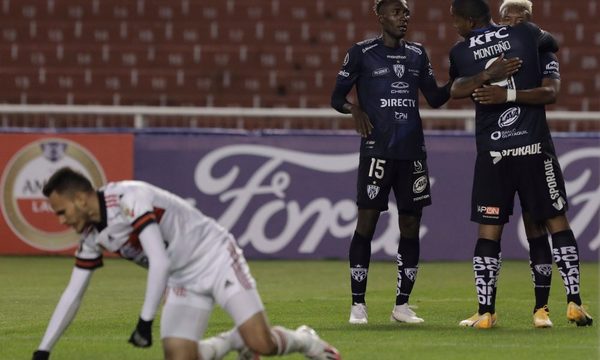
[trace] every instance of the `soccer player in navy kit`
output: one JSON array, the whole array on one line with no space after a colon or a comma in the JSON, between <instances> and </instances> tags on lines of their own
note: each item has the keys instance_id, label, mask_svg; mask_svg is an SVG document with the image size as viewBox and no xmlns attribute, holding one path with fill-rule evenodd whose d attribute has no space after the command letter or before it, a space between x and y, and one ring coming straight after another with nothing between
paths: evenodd
<instances>
[{"instance_id":1,"label":"soccer player in navy kit","mask_svg":"<svg viewBox=\"0 0 600 360\"><path fill-rule=\"evenodd\" d=\"M382 29L382 36L359 42L349 49L337 78L331 101L333 108L342 113L352 113L357 130L362 135L357 187L358 222L350 245L349 256L351 275L352 304L349 322L353 324L363 324L368 322L365 297L371 250L371 242L380 213L388 209L389 190L394 189L399 216L400 238L397 257L398 275L396 302L392 312L391 321L415 323L423 322L407 304L416 278L419 258L419 231L422 208L431 204L429 180L423 131L418 105L418 89L422 92L431 107L439 107L449 99L449 83L442 87L437 86L429 60L423 45L403 40L411 13L405 0L377 0L374 9ZM345 96L356 86L358 103L350 103Z\"/></svg>"},{"instance_id":2,"label":"soccer player in navy kit","mask_svg":"<svg viewBox=\"0 0 600 360\"><path fill-rule=\"evenodd\" d=\"M522 214L525 231L529 246L530 268L534 285L535 301L533 320L534 326L538 328L553 327L549 316L548 302L552 275L552 250L548 241L548 235L544 222L533 221L526 204L522 204ZM543 78L541 86L531 89L523 90L519 100L523 103L544 105L555 103L560 89L560 81L559 64L557 56L551 52L540 53L540 68ZM502 25L508 25L513 26L522 22L531 21L532 9L532 3L528 0L503 0L499 10ZM487 85L474 90L473 99L482 104L500 104L505 102L507 89L496 85Z\"/></svg>"},{"instance_id":3,"label":"soccer player in navy kit","mask_svg":"<svg viewBox=\"0 0 600 360\"><path fill-rule=\"evenodd\" d=\"M471 96L476 100L476 139L478 152L473 186L471 219L479 224L479 234L473 257L473 264L479 309L473 316L460 322L460 325L486 329L496 324L495 304L497 279L501 264L500 253L500 239L503 227L512 213L514 193L518 193L522 204L535 222L543 222L552 235L554 259L563 278L568 295L567 319L581 326L591 325L592 319L582 305L579 293L579 260L576 242L565 215L567 207L564 183L546 120L544 105L531 104L531 89L539 87L542 79L538 52L557 51L553 37L527 22L512 27L498 26L491 23L489 7L485 0L453 0L451 10L454 26L466 40L455 45L450 54L450 76L455 80L451 90L453 99ZM494 104L475 90L490 84L505 87L504 103Z\"/></svg>"}]
</instances>

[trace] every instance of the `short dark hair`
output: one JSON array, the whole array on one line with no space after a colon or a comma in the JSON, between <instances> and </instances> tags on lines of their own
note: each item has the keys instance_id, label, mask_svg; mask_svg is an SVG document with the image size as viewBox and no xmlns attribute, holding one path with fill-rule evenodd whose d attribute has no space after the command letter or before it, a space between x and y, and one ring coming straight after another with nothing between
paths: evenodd
<instances>
[{"instance_id":1,"label":"short dark hair","mask_svg":"<svg viewBox=\"0 0 600 360\"><path fill-rule=\"evenodd\" d=\"M454 13L462 17L467 19L471 19L482 22L491 22L491 14L489 5L487 0L452 0L452 6Z\"/></svg>"},{"instance_id":2,"label":"short dark hair","mask_svg":"<svg viewBox=\"0 0 600 360\"><path fill-rule=\"evenodd\" d=\"M398 1L403 3L403 4L406 8L408 11L408 5L406 1L407 0L375 0L373 8L375 14L379 15L380 13L381 8L385 3L389 3Z\"/></svg>"},{"instance_id":3,"label":"short dark hair","mask_svg":"<svg viewBox=\"0 0 600 360\"><path fill-rule=\"evenodd\" d=\"M93 192L94 189L91 183L84 175L77 171L76 171L69 167L63 167L56 171L47 181L42 190L44 196L49 197L52 192L56 192L59 194L63 194L69 192L81 191L82 192Z\"/></svg>"}]
</instances>

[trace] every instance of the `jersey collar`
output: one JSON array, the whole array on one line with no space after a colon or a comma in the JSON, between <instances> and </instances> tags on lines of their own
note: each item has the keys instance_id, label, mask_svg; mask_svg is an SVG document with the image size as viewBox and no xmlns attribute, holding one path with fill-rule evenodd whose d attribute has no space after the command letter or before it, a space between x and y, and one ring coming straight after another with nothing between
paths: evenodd
<instances>
[{"instance_id":1,"label":"jersey collar","mask_svg":"<svg viewBox=\"0 0 600 360\"><path fill-rule=\"evenodd\" d=\"M102 231L103 229L107 227L107 221L106 204L105 200L104 193L103 191L97 191L97 196L98 196L101 219L100 223L98 223L94 225L98 232Z\"/></svg>"}]
</instances>

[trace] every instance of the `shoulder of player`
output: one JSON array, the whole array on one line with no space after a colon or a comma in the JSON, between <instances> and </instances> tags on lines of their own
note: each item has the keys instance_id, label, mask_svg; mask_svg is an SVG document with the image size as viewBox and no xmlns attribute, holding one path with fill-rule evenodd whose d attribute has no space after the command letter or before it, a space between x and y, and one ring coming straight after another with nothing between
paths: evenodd
<instances>
[{"instance_id":1,"label":"shoulder of player","mask_svg":"<svg viewBox=\"0 0 600 360\"><path fill-rule=\"evenodd\" d=\"M142 181L130 180L125 180L123 181L109 182L99 190L104 192L106 198L111 197L115 197L121 200L130 198L134 198L138 196L151 193L151 190L149 184Z\"/></svg>"},{"instance_id":2,"label":"shoulder of player","mask_svg":"<svg viewBox=\"0 0 600 360\"><path fill-rule=\"evenodd\" d=\"M424 46L422 43L410 41L405 41L404 45L407 50L417 54L417 55L421 55L426 54L426 51Z\"/></svg>"},{"instance_id":3,"label":"shoulder of player","mask_svg":"<svg viewBox=\"0 0 600 360\"><path fill-rule=\"evenodd\" d=\"M352 48L351 47L351 51L359 51L363 53L364 53L380 45L381 42L379 40L382 38L379 36L377 37L365 39L354 44Z\"/></svg>"}]
</instances>

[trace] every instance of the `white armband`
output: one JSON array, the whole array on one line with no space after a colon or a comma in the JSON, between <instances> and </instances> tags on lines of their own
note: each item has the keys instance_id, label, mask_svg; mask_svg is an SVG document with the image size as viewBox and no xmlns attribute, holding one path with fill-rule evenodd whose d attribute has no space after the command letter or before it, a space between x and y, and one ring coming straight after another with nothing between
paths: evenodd
<instances>
[{"instance_id":1,"label":"white armband","mask_svg":"<svg viewBox=\"0 0 600 360\"><path fill-rule=\"evenodd\" d=\"M507 89L506 100L506 102L514 102L516 99L516 90L514 89Z\"/></svg>"}]
</instances>

